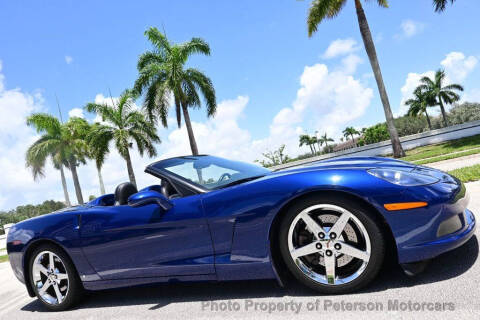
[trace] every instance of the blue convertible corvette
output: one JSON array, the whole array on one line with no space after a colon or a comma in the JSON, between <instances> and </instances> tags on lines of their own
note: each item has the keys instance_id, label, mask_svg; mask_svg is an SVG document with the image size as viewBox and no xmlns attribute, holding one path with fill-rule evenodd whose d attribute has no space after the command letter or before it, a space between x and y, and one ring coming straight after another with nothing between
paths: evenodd
<instances>
[{"instance_id":1,"label":"blue convertible corvette","mask_svg":"<svg viewBox=\"0 0 480 320\"><path fill-rule=\"evenodd\" d=\"M211 156L185 156L160 161L149 165L144 171L160 179L160 184L147 187L139 191L130 182L119 185L114 194L104 195L88 203L24 221L13 226L8 235L7 246L12 268L31 296L36 295L44 305L53 310L62 310L77 302L83 290L95 290L168 281L192 281L262 279L281 279L284 274L292 275L303 284L326 294L344 293L358 289L370 282L378 273L386 252L394 253L407 273L417 273L424 261L462 245L474 234L475 216L466 208L468 197L462 183L445 173L436 170L386 158L355 158L324 161L308 166L275 172L252 165Z\"/></svg>"}]
</instances>

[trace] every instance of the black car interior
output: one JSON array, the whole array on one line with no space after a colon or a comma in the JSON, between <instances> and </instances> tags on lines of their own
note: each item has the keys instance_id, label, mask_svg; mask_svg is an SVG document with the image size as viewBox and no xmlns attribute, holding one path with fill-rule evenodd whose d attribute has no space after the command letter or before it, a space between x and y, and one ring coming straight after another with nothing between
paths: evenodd
<instances>
[{"instance_id":1,"label":"black car interior","mask_svg":"<svg viewBox=\"0 0 480 320\"><path fill-rule=\"evenodd\" d=\"M115 202L114 200L114 205L124 205L128 204L128 198L132 195L138 192L138 191L134 184L129 182L125 182L118 185L115 191L114 196ZM151 190L156 191L164 195L168 199L172 199L182 197L168 180L162 179L161 181L161 185L152 185L142 190Z\"/></svg>"},{"instance_id":2,"label":"black car interior","mask_svg":"<svg viewBox=\"0 0 480 320\"><path fill-rule=\"evenodd\" d=\"M115 197L115 205L124 205L128 204L128 198L132 195L138 192L138 191L134 184L133 184L129 182L125 182L117 186L114 197Z\"/></svg>"}]
</instances>

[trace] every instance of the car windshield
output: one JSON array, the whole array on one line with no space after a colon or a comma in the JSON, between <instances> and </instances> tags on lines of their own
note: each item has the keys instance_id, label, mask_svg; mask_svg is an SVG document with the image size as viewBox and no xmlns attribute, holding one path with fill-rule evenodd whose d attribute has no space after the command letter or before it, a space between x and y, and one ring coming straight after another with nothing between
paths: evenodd
<instances>
[{"instance_id":1,"label":"car windshield","mask_svg":"<svg viewBox=\"0 0 480 320\"><path fill-rule=\"evenodd\" d=\"M192 182L200 185L209 190L216 189L252 180L269 174L272 171L259 166L242 162L229 160L212 156L187 156L164 160L154 164L155 168L167 171L174 174L182 177Z\"/></svg>"}]
</instances>

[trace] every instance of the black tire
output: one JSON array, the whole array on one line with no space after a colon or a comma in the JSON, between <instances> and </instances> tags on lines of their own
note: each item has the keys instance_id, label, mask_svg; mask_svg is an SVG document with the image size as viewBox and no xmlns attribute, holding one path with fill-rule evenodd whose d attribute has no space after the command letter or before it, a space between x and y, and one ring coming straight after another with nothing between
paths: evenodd
<instances>
[{"instance_id":1,"label":"black tire","mask_svg":"<svg viewBox=\"0 0 480 320\"><path fill-rule=\"evenodd\" d=\"M289 207L280 224L279 237L279 244L281 255L287 267L292 274L297 279L304 285L308 287L324 294L342 294L357 291L371 282L376 276L382 266L385 254L385 237L374 214L373 214L364 206L354 201L336 196L313 196L308 198L298 201ZM325 284L312 280L302 272L292 259L288 247L288 234L290 226L297 215L303 210L316 204L332 204L344 208L357 217L364 226L367 231L371 244L371 251L369 260L367 266L361 275L357 278L345 284L331 285Z\"/></svg>"},{"instance_id":2,"label":"black tire","mask_svg":"<svg viewBox=\"0 0 480 320\"><path fill-rule=\"evenodd\" d=\"M36 248L31 254L29 258L29 273L30 283L39 301L48 309L52 311L61 311L69 309L78 303L82 298L84 290L81 281L75 268L71 260L62 249L52 244L43 244ZM59 257L65 267L68 278L68 290L64 299L60 304L51 304L43 300L39 294L38 289L34 282L34 277L32 271L35 257L42 251L48 251L53 253Z\"/></svg>"}]
</instances>

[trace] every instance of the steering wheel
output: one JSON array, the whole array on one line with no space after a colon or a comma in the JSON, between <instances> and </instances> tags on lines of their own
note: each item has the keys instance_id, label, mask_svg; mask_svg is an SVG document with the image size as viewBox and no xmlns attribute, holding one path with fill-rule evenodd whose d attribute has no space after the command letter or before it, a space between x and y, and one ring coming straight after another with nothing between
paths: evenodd
<instances>
[{"instance_id":1,"label":"steering wheel","mask_svg":"<svg viewBox=\"0 0 480 320\"><path fill-rule=\"evenodd\" d=\"M226 178L230 179L231 178L231 174L227 173L223 173L220 177L217 182L221 182L225 180L226 180Z\"/></svg>"}]
</instances>

